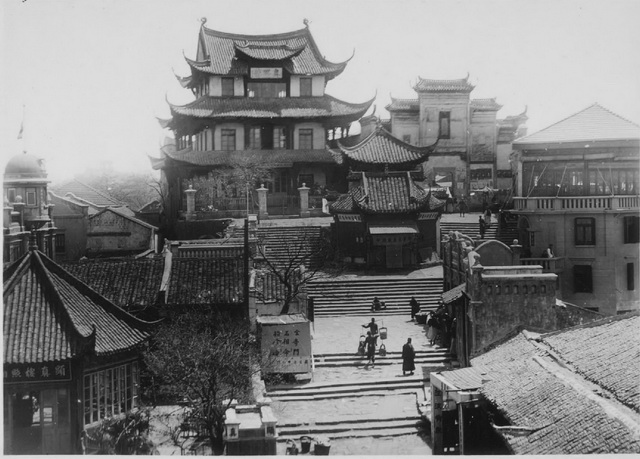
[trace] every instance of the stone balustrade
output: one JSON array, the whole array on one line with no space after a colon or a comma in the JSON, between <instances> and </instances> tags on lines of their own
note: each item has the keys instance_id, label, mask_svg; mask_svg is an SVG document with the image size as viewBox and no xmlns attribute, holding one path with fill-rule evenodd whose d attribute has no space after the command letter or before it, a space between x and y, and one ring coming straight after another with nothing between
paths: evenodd
<instances>
[{"instance_id":1,"label":"stone balustrade","mask_svg":"<svg viewBox=\"0 0 640 459\"><path fill-rule=\"evenodd\" d=\"M514 197L514 210L547 211L574 211L595 210L597 209L606 210L638 208L640 205L640 196L620 196L587 196L553 197Z\"/></svg>"}]
</instances>

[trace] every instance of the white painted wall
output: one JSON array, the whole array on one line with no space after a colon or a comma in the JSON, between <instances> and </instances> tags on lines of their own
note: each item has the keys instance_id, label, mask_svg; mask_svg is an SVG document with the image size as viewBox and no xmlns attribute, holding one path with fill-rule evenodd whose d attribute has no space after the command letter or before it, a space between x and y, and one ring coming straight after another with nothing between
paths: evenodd
<instances>
[{"instance_id":1,"label":"white painted wall","mask_svg":"<svg viewBox=\"0 0 640 459\"><path fill-rule=\"evenodd\" d=\"M315 75L311 77L312 79L312 96L319 97L324 95L325 83L325 77L322 75ZM290 80L290 97L300 97L300 78L307 76L297 75L291 75Z\"/></svg>"}]
</instances>

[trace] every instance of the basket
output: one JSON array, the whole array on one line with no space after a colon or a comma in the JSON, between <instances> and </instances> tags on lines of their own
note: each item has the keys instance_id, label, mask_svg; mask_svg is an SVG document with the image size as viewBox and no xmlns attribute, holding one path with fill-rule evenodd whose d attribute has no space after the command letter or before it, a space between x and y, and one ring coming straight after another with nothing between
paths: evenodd
<instances>
[{"instance_id":1,"label":"basket","mask_svg":"<svg viewBox=\"0 0 640 459\"><path fill-rule=\"evenodd\" d=\"M301 448L301 452L302 454L306 454L310 452L311 442L312 444L312 438L309 436L301 436L300 438Z\"/></svg>"},{"instance_id":2,"label":"basket","mask_svg":"<svg viewBox=\"0 0 640 459\"><path fill-rule=\"evenodd\" d=\"M387 351L385 345L383 344L381 344L379 350L379 355L381 356L385 356L387 355Z\"/></svg>"},{"instance_id":3,"label":"basket","mask_svg":"<svg viewBox=\"0 0 640 459\"><path fill-rule=\"evenodd\" d=\"M383 340L387 339L387 328L385 327L381 327L379 331L380 333L380 339Z\"/></svg>"},{"instance_id":4,"label":"basket","mask_svg":"<svg viewBox=\"0 0 640 459\"><path fill-rule=\"evenodd\" d=\"M331 442L329 438L322 436L317 436L315 439L314 455L329 455L331 444Z\"/></svg>"}]
</instances>

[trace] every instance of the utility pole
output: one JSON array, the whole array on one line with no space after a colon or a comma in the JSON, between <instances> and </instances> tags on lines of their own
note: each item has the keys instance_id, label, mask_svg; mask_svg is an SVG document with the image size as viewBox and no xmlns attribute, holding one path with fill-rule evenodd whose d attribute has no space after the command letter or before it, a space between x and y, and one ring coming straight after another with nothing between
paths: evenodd
<instances>
[{"instance_id":1,"label":"utility pole","mask_svg":"<svg viewBox=\"0 0 640 459\"><path fill-rule=\"evenodd\" d=\"M245 306L245 314L246 320L249 320L250 315L249 306L249 220L247 215L244 222L244 252L243 250L244 272L243 295Z\"/></svg>"}]
</instances>

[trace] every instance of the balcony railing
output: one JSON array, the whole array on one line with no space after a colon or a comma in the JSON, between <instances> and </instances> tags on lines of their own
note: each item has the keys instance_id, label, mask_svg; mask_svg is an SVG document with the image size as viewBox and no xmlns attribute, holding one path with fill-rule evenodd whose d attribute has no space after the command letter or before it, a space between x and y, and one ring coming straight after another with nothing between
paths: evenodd
<instances>
[{"instance_id":1,"label":"balcony railing","mask_svg":"<svg viewBox=\"0 0 640 459\"><path fill-rule=\"evenodd\" d=\"M562 197L514 197L514 210L554 210L565 211L606 210L621 209L638 208L640 204L640 197L636 195L634 196L584 196Z\"/></svg>"},{"instance_id":2,"label":"balcony railing","mask_svg":"<svg viewBox=\"0 0 640 459\"><path fill-rule=\"evenodd\" d=\"M542 266L544 273L561 273L564 269L564 257L556 257L552 258L520 258L521 265L525 265L529 266L534 265L538 265Z\"/></svg>"}]
</instances>

